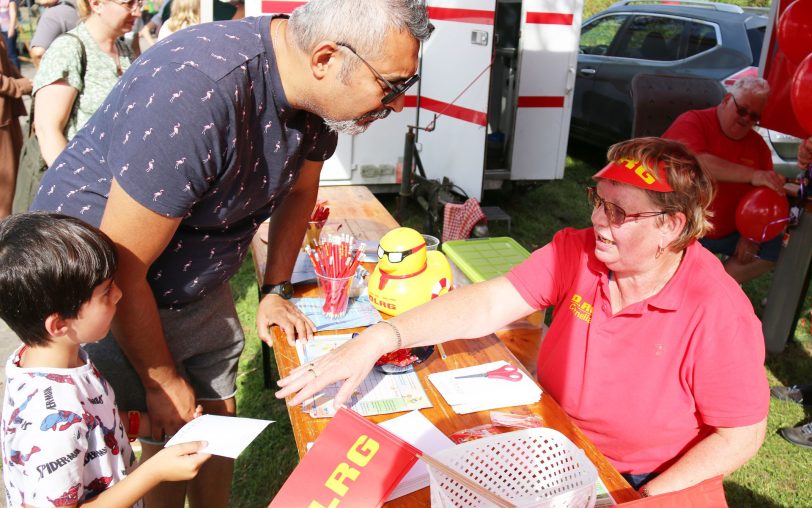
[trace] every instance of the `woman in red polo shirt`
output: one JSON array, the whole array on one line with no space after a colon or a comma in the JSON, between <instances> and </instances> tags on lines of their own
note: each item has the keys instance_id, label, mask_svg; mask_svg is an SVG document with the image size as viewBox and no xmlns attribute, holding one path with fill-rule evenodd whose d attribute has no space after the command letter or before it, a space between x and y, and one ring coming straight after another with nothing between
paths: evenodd
<instances>
[{"instance_id":1,"label":"woman in red polo shirt","mask_svg":"<svg viewBox=\"0 0 812 508\"><path fill-rule=\"evenodd\" d=\"M554 305L554 317L538 354L539 382L634 487L649 495L683 489L709 478L734 471L756 453L764 439L770 395L764 369L764 344L760 323L743 291L725 271L719 260L697 242L710 228L706 212L713 195L713 186L695 158L680 143L653 138L642 138L614 145L608 153L609 164L594 176L598 185L588 191L594 227L582 230L566 229L504 277L461 288L416 309L366 330L355 340L280 379L278 398L296 394L288 403L295 406L330 383L346 380L335 402L342 403L370 370L379 356L394 349L486 335L537 310Z\"/></svg>"}]
</instances>

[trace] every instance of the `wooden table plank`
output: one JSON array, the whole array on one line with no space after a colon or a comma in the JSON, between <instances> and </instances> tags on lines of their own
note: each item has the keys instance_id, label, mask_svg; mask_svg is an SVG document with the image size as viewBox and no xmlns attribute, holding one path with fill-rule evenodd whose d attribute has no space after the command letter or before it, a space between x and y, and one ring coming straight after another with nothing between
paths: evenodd
<instances>
[{"instance_id":1,"label":"wooden table plank","mask_svg":"<svg viewBox=\"0 0 812 508\"><path fill-rule=\"evenodd\" d=\"M481 338L453 341L443 344L448 357L444 362L436 352L415 370L433 406L420 411L446 435L490 422L489 411L460 415L454 412L427 378L430 373L472 366L499 360L509 361L517 365L522 365L496 335ZM331 212L327 225L342 223L342 228L362 240L377 242L382 235L399 224L365 187L332 187L319 189L319 199L327 199ZM553 399L545 393L540 402L528 406L514 407L508 410L531 413L541 417L546 427L557 429L586 452L615 500L620 503L637 499L638 495L600 452L573 423ZM329 422L329 419L314 419L297 407L288 407L289 412L299 457L305 454L308 443L313 442ZM290 346L279 327L272 329L274 355L280 376L285 376L299 364L295 348ZM429 489L425 488L386 504L392 507L424 507L429 505ZM266 248L259 231L252 244L258 281L263 273ZM296 297L317 296L318 290L315 284L296 286ZM527 334L526 327L520 326L498 332L511 340L511 334ZM397 416L397 414L370 416L373 422L381 422ZM359 328L330 332L321 332L320 335L342 334L363 330ZM375 264L366 264L371 271Z\"/></svg>"}]
</instances>

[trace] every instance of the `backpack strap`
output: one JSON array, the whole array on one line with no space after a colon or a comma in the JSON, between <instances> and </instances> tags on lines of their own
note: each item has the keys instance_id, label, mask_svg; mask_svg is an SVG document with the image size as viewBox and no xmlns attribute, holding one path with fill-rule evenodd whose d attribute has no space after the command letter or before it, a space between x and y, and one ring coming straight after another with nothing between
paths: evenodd
<instances>
[{"instance_id":1,"label":"backpack strap","mask_svg":"<svg viewBox=\"0 0 812 508\"><path fill-rule=\"evenodd\" d=\"M68 36L75 39L78 42L81 49L80 65L82 82L84 82L87 64L87 58L86 49L84 44L80 37L72 33L67 32L61 35Z\"/></svg>"},{"instance_id":2,"label":"backpack strap","mask_svg":"<svg viewBox=\"0 0 812 508\"><path fill-rule=\"evenodd\" d=\"M74 34L66 32L62 34L57 38L67 36L77 40L81 49L80 64L80 74L83 84L84 84L87 65L87 55L85 46L81 38ZM28 133L29 137L32 135L34 122L35 100L36 94L32 97L31 106L31 111L29 117ZM75 109L77 107L75 99L72 107L71 116L72 116Z\"/></svg>"}]
</instances>

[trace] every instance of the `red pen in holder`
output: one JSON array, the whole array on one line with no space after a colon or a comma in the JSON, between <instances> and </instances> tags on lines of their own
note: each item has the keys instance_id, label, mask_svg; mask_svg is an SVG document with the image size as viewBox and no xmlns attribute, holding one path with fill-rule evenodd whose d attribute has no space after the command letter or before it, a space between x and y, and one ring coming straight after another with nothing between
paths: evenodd
<instances>
[{"instance_id":1,"label":"red pen in holder","mask_svg":"<svg viewBox=\"0 0 812 508\"><path fill-rule=\"evenodd\" d=\"M330 213L330 208L318 205L314 209L308 222L306 231L304 244L312 249L316 249L320 242L320 238L322 230L326 223Z\"/></svg>"},{"instance_id":2,"label":"red pen in holder","mask_svg":"<svg viewBox=\"0 0 812 508\"><path fill-rule=\"evenodd\" d=\"M330 318L336 318L344 316L348 309L349 295L352 281L363 254L363 247L355 244L355 239L350 235L329 235L326 240L317 244L315 249L307 245L305 249L314 267L324 301L322 310L324 315Z\"/></svg>"}]
</instances>

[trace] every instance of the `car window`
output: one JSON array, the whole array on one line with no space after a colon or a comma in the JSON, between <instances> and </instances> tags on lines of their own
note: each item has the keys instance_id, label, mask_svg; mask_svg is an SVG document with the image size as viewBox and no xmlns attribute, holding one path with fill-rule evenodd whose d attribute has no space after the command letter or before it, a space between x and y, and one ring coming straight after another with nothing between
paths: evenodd
<instances>
[{"instance_id":1,"label":"car window","mask_svg":"<svg viewBox=\"0 0 812 508\"><path fill-rule=\"evenodd\" d=\"M686 20L657 16L635 16L628 24L621 37L615 51L614 56L648 60L665 61L675 60L679 58L679 48L680 40L686 24Z\"/></svg>"},{"instance_id":2,"label":"car window","mask_svg":"<svg viewBox=\"0 0 812 508\"><path fill-rule=\"evenodd\" d=\"M702 23L693 22L689 23L686 58L703 52L713 48L718 44L716 30L714 26Z\"/></svg>"},{"instance_id":3,"label":"car window","mask_svg":"<svg viewBox=\"0 0 812 508\"><path fill-rule=\"evenodd\" d=\"M760 55L763 45L766 27L759 27L747 29L747 34L751 50L753 57L752 66L758 66L760 61Z\"/></svg>"},{"instance_id":4,"label":"car window","mask_svg":"<svg viewBox=\"0 0 812 508\"><path fill-rule=\"evenodd\" d=\"M583 28L582 31L579 44L581 53L597 55L605 55L618 31L628 17L627 15L618 15L614 16L607 16L596 20Z\"/></svg>"}]
</instances>

